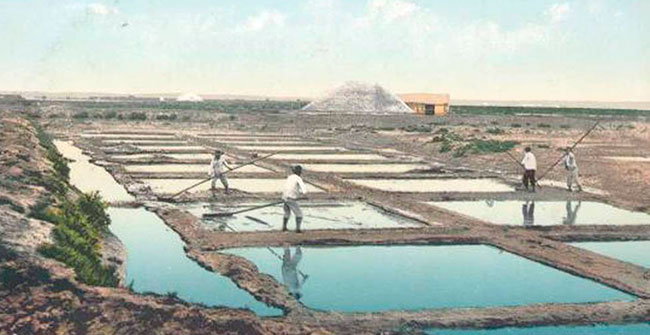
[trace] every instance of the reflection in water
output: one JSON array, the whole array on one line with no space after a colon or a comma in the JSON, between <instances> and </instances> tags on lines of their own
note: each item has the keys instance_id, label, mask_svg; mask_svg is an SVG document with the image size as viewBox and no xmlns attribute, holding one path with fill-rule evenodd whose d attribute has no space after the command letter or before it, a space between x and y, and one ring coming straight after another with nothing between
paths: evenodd
<instances>
[{"instance_id":1,"label":"reflection in water","mask_svg":"<svg viewBox=\"0 0 650 335\"><path fill-rule=\"evenodd\" d=\"M534 218L535 202L533 201L526 201L522 206L523 222L524 226L530 226L534 225Z\"/></svg>"},{"instance_id":2,"label":"reflection in water","mask_svg":"<svg viewBox=\"0 0 650 335\"><path fill-rule=\"evenodd\" d=\"M292 257L291 253L290 248L286 247L284 249L284 254L282 258L282 278L284 283L287 287L291 295L298 299L302 296L300 292L302 286L307 277L303 277L302 283L298 275L299 271L297 267L302 258L302 251L300 247L297 247Z\"/></svg>"},{"instance_id":3,"label":"reflection in water","mask_svg":"<svg viewBox=\"0 0 650 335\"><path fill-rule=\"evenodd\" d=\"M581 201L578 201L578 203L575 208L576 209L572 209L572 205L570 200L566 200L566 216L563 220L563 224L568 225L575 225L578 211L581 205Z\"/></svg>"}]
</instances>

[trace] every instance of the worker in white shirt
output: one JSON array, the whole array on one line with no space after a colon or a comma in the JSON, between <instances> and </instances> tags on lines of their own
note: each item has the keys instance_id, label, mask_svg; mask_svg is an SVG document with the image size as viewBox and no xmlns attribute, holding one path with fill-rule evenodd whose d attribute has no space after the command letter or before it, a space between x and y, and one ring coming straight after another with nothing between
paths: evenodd
<instances>
[{"instance_id":1,"label":"worker in white shirt","mask_svg":"<svg viewBox=\"0 0 650 335\"><path fill-rule=\"evenodd\" d=\"M300 228L303 218L303 214L297 202L299 198L307 193L306 187L301 177L302 172L302 168L300 165L292 166L292 174L286 179L284 191L281 199L284 201L284 213L282 231L287 231L287 225L292 212L295 216L296 222L296 232L300 234L301 230Z\"/></svg>"},{"instance_id":2,"label":"worker in white shirt","mask_svg":"<svg viewBox=\"0 0 650 335\"><path fill-rule=\"evenodd\" d=\"M570 192L573 191L572 187L575 182L578 192L582 191L582 187L579 181L579 172L576 160L571 147L567 147L565 151L564 164L567 171L567 178L566 180L568 189Z\"/></svg>"},{"instance_id":3,"label":"worker in white shirt","mask_svg":"<svg viewBox=\"0 0 650 335\"><path fill-rule=\"evenodd\" d=\"M524 173L522 182L526 190L529 190L529 183L532 187L532 192L535 192L536 183L535 174L537 167L536 159L534 155L531 151L531 147L526 147L524 156L521 163L524 169Z\"/></svg>"},{"instance_id":4,"label":"worker in white shirt","mask_svg":"<svg viewBox=\"0 0 650 335\"><path fill-rule=\"evenodd\" d=\"M223 185L225 189L225 193L228 194L229 192L229 185L227 177L224 173L232 168L227 161L225 156L223 152L219 150L215 151L215 152L210 164L210 168L208 173L211 178L212 176L211 186L211 190L213 193L216 189L216 182L218 178Z\"/></svg>"}]
</instances>

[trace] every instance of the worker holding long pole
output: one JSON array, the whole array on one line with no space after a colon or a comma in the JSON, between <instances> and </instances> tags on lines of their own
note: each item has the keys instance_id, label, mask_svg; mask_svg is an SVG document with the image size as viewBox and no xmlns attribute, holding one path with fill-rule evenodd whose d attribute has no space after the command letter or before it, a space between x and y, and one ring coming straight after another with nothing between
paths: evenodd
<instances>
[{"instance_id":1,"label":"worker holding long pole","mask_svg":"<svg viewBox=\"0 0 650 335\"><path fill-rule=\"evenodd\" d=\"M240 165L233 167L226 171L221 173L222 176L233 171L249 165L253 164L257 162L268 158L276 154L276 152L260 157ZM200 181L174 194L170 197L165 199L170 200L185 192L209 181L213 179L211 175L210 177Z\"/></svg>"},{"instance_id":2,"label":"worker holding long pole","mask_svg":"<svg viewBox=\"0 0 650 335\"><path fill-rule=\"evenodd\" d=\"M284 213L283 220L282 231L287 231L287 225L292 212L295 216L296 224L296 233L301 233L301 225L303 218L303 214L297 200L306 194L307 190L304 182L301 177L302 172L302 168L300 165L292 166L292 174L286 179L284 191L282 196Z\"/></svg>"},{"instance_id":3,"label":"worker holding long pole","mask_svg":"<svg viewBox=\"0 0 650 335\"><path fill-rule=\"evenodd\" d=\"M208 175L212 178L211 185L211 191L214 193L216 190L216 182L218 178L223 185L225 194L229 194L229 185L227 177L224 173L228 170L232 169L228 162L224 153L220 150L216 150L210 164Z\"/></svg>"}]
</instances>

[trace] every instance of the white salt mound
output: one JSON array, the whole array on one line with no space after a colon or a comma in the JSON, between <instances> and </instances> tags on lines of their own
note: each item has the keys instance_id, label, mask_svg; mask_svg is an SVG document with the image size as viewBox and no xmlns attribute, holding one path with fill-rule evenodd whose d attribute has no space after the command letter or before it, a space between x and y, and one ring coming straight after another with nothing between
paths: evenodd
<instances>
[{"instance_id":1,"label":"white salt mound","mask_svg":"<svg viewBox=\"0 0 650 335\"><path fill-rule=\"evenodd\" d=\"M354 82L349 82L336 89L323 98L312 102L304 107L303 110L308 111L338 112L351 113L357 112L374 113L414 113L400 98L380 86Z\"/></svg>"}]
</instances>

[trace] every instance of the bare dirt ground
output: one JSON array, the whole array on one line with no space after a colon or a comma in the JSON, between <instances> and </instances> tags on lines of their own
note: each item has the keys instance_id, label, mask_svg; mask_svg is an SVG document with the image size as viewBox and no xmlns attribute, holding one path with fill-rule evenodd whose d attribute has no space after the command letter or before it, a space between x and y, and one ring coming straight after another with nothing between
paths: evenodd
<instances>
[{"instance_id":1,"label":"bare dirt ground","mask_svg":"<svg viewBox=\"0 0 650 335\"><path fill-rule=\"evenodd\" d=\"M285 310L286 317L262 320L249 313L244 316L228 310L214 310L182 305L200 313L196 320L210 313L224 322L242 320L246 327L259 327L259 333L316 333L330 331L334 333L377 333L394 330L405 326L420 327L488 327L635 322L650 320L650 285L647 269L571 246L562 242L601 240L637 240L650 238L650 225L631 227L555 227L531 229L497 226L421 203L428 200L495 199L563 200L568 199L595 200L650 213L650 175L647 171L648 163L609 160L606 156L650 156L650 123L637 119L612 118L601 121L600 126L575 150L584 186L603 191L603 194L567 192L560 187L543 187L535 194L519 192L485 193L481 192L457 193L400 193L380 191L350 183L344 179L350 175L308 172L304 179L328 192L314 198L360 199L431 225L420 229L371 229L360 231L336 230L312 231L299 235L275 232L223 233L202 229L197 218L174 206L175 202L213 201L231 203L253 199L264 200L277 199L277 194L237 193L227 196L202 192L185 195L171 202L145 188L137 188L137 179L151 175L127 173L115 160L108 169L116 179L138 196L138 201L154 211L187 242L187 255L205 267L228 277L259 300ZM220 253L220 249L230 247L292 245L450 244L477 244L488 244L527 258L641 297L633 302L616 302L593 304L550 304L504 308L425 310L415 312L347 313L313 311L291 297L284 286L268 275L259 272L254 264L245 259ZM366 153L383 153L392 161L421 161L437 167L428 177L494 177L516 186L519 169L504 153L454 157L453 152L440 153L441 143L434 139L442 133L454 133L464 142L471 138L490 140L508 140L518 142L512 153L519 156L524 146L532 145L542 172L562 155L559 150L579 138L596 120L556 116L453 116L441 118L412 116L300 115L291 112L278 114L244 114L233 119L216 114L205 116L205 122L180 124L142 122L125 126L124 122L100 121L74 124L60 120L47 120L47 129L61 137L73 139L77 145L89 151L96 160L110 161L109 150L97 139L78 137L82 131L122 131L126 133L170 133L195 145L223 148L244 160L255 153L212 140L197 137L195 133L224 133L239 131L251 133L290 134ZM258 165L276 171L270 176L282 175L294 161L267 160ZM125 295L141 304L140 297L124 291L105 291L107 301ZM563 166L558 166L545 178L563 182ZM129 316L140 326L147 321L136 316ZM164 163L175 162L160 156L155 162ZM158 177L184 177L167 173ZM424 125L426 130L406 131ZM174 327L160 327L168 333ZM399 177L422 177L410 174Z\"/></svg>"}]
</instances>

